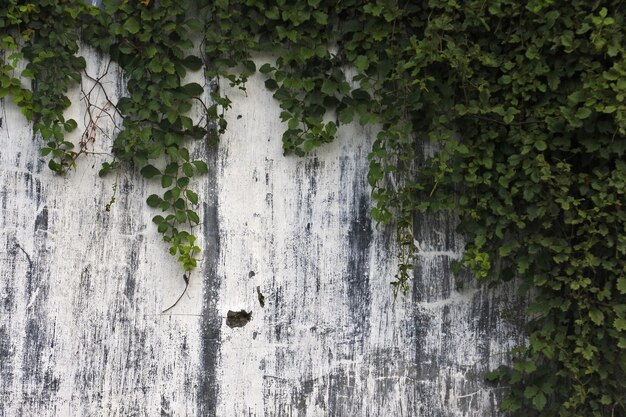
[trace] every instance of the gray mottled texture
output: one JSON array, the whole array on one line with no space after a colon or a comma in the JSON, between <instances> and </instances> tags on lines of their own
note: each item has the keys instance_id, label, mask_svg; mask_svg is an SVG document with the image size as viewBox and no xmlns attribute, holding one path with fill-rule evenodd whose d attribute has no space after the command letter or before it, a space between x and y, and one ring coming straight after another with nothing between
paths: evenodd
<instances>
[{"instance_id":1,"label":"gray mottled texture","mask_svg":"<svg viewBox=\"0 0 626 417\"><path fill-rule=\"evenodd\" d=\"M194 183L202 199L199 233L204 250L199 268L192 274L188 293L168 314L161 314L185 288L182 273L150 222L155 214L143 201L159 187L126 168L118 176L117 200L108 213L104 208L111 198L115 176L102 180L96 176L103 156L87 156L65 178L52 175L39 155L40 142L14 105L0 101L0 408L0 417L29 416L360 416L497 417L497 392L482 382L484 372L507 360L506 352L520 340L519 325L509 319L520 306L511 287L492 290L479 287L470 277L453 277L449 262L460 257L464 242L454 233L454 220L445 216L423 216L415 233L421 247L411 294L394 300L389 283L395 272L393 233L372 223L368 214L372 202L366 179L368 149L375 133L352 126L341 130L338 140L305 158L282 156L280 110L264 87L262 78L254 76L248 84L247 94L227 89L234 102L229 118L229 129L216 149L197 143L192 152L208 161L210 173ZM115 133L114 124L104 120L93 151L106 152ZM228 310L252 312L251 321L237 328L225 325ZM124 93L120 74L114 70L103 80L114 98ZM99 74L105 66L104 58L86 50L89 72ZM70 113L81 123L85 107L76 91ZM91 99L103 105L103 95Z\"/></svg>"}]
</instances>

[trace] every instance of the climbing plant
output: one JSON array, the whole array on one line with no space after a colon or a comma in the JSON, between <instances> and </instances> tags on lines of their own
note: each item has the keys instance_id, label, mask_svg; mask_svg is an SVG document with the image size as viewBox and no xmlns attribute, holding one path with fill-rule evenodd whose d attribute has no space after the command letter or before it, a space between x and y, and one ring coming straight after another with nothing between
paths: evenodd
<instances>
[{"instance_id":1,"label":"climbing plant","mask_svg":"<svg viewBox=\"0 0 626 417\"><path fill-rule=\"evenodd\" d=\"M123 69L128 93L116 103L111 103L122 124L100 173L135 165L145 177L160 180L164 193L149 196L146 203L161 212L153 220L187 272L195 267L198 251L192 227L200 222L194 208L200 198L189 186L191 177L208 172L206 163L192 158L187 147L188 139L216 139L227 127L224 115L231 100L218 90L181 82L187 71L203 68L208 76L245 90L248 77L258 71L266 77L265 85L279 102L285 129L282 137L284 152L302 155L333 140L339 126L346 123L375 124L379 129L370 154L369 180L375 204L371 214L375 221L396 227L400 264L393 284L395 291L407 293L417 250L414 219L419 211L450 210L458 217L458 229L467 239L464 257L454 268L468 269L480 280L494 286L513 279L530 296L527 343L512 352L511 365L494 370L487 378L508 388L500 408L514 416L626 416L626 161L626 4L621 0L525 0L432 0L421 2L390 0L217 0L173 1L105 0L100 10L74 0L10 1L0 13L4 57L0 70L0 97L10 95L33 122L52 170L61 174L74 167L78 153L63 134L76 128L78 123L63 118L68 88L79 81L86 62L78 55L78 37L113 59ZM194 101L203 107L206 116L200 123L187 116ZM253 59L258 53L274 56L268 63ZM191 53L194 39L203 48L198 57ZM31 89L24 86L23 79L32 79Z\"/></svg>"},{"instance_id":2,"label":"climbing plant","mask_svg":"<svg viewBox=\"0 0 626 417\"><path fill-rule=\"evenodd\" d=\"M6 8L0 11L0 27L3 31L1 41L5 59L0 68L0 97L10 95L16 103L20 105L25 116L34 121L34 130L40 134L43 141L42 154L50 157L48 167L59 174L65 173L73 165L76 154L73 150L74 144L65 140L65 133L73 131L78 126L74 119L64 120L63 111L71 104L66 95L69 88L81 80L81 72L85 67L85 59L77 55L79 34L78 28L89 10L84 4L77 4L72 7L62 6L59 2L49 1L34 2L9 2ZM31 80L31 89L23 87L20 77ZM16 71L21 59L25 59L27 63L21 72Z\"/></svg>"}]
</instances>

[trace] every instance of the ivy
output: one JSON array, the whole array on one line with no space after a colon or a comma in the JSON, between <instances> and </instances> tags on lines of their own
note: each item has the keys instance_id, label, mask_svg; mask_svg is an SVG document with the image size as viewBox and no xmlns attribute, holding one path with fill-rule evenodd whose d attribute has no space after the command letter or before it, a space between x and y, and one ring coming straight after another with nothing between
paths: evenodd
<instances>
[{"instance_id":1,"label":"ivy","mask_svg":"<svg viewBox=\"0 0 626 417\"><path fill-rule=\"evenodd\" d=\"M103 167L99 174L104 177L110 170L119 168L121 162L140 166L140 173L146 178L159 180L164 191L161 195L153 194L148 197L147 204L165 213L152 218L158 229L170 246L170 253L178 258L186 272L197 266L196 256L201 252L191 231L201 221L194 209L198 203L197 195L190 187L191 177L207 172L206 163L192 159L186 144L189 139L202 139L207 135L209 126L196 123L186 114L191 110L194 99L202 102L204 88L197 83L181 84L188 70L197 71L201 65L200 58L187 54L193 47L192 28L201 27L200 23L189 15L186 4L174 1L161 1L157 8L144 2L106 1L103 9L84 31L84 37L118 63L124 72L127 83L128 95L117 102L116 108L123 120L121 132L115 138L112 149L114 160ZM152 161L157 158L161 164L158 169Z\"/></svg>"},{"instance_id":2,"label":"ivy","mask_svg":"<svg viewBox=\"0 0 626 417\"><path fill-rule=\"evenodd\" d=\"M89 7L78 3L72 7L65 7L56 1L41 1L36 3L24 2L10 2L6 8L0 11L0 31L2 31L2 48L5 52L5 61L0 67L0 98L10 95L21 108L25 116L34 121L34 130L40 134L45 145L42 149L42 154L50 156L49 166L51 170L61 174L73 167L78 153L73 150L75 144L65 140L65 133L73 131L78 126L74 119L65 120L63 112L71 103L66 96L67 90L81 80L81 71L86 67L84 58L77 56L79 35L78 31L84 19L89 13ZM32 90L22 87L21 78L32 80ZM28 62L22 71L18 72L18 63L24 59Z\"/></svg>"},{"instance_id":3,"label":"ivy","mask_svg":"<svg viewBox=\"0 0 626 417\"><path fill-rule=\"evenodd\" d=\"M528 343L512 352L511 365L494 370L487 378L508 388L500 408L514 416L626 416L626 162L626 84L625 9L622 1L494 0L431 0L423 2L380 0L276 0L195 0L181 5L173 1L105 0L101 10L73 1L10 1L0 17L4 56L0 66L0 97L12 96L43 139L42 152L55 172L65 173L86 150L65 140L65 133L78 127L76 121L63 119L67 90L84 76L85 61L77 54L79 37L120 64L127 84L127 95L111 105L122 124L112 144L112 158L102 166L101 175L132 165L147 179L160 182L164 192L147 197L147 204L158 212L153 221L186 271L194 269L199 251L192 229L201 221L194 209L201 199L190 186L191 179L208 172L207 164L190 156L189 139L214 140L228 128L224 115L232 101L217 89L181 81L187 72L201 70L245 91L248 78L257 71L266 77L265 85L281 106L283 152L303 155L333 140L341 124L375 124L379 130L371 150L368 179L376 205L370 214L375 221L396 227L400 264L393 285L394 291L407 293L419 245L413 237L417 212L448 210L458 217L458 230L468 242L456 270L468 269L481 281L492 286L515 279L521 291L533 295L528 310ZM194 102L203 107L206 117L199 124L187 116ZM199 40L203 51L195 57L192 40ZM275 58L259 64L255 57L269 54ZM23 79L34 80L30 88L23 87Z\"/></svg>"}]
</instances>

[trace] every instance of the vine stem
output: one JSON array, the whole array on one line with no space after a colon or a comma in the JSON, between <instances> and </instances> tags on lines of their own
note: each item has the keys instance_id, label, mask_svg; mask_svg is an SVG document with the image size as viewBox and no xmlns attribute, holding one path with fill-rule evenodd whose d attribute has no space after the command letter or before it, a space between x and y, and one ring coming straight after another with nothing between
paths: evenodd
<instances>
[{"instance_id":1,"label":"vine stem","mask_svg":"<svg viewBox=\"0 0 626 417\"><path fill-rule=\"evenodd\" d=\"M174 308L179 302L187 291L189 284L191 276L191 272L189 272L182 275L185 282L185 287L183 291L180 295L172 305L166 309L162 311L162 314Z\"/></svg>"}]
</instances>

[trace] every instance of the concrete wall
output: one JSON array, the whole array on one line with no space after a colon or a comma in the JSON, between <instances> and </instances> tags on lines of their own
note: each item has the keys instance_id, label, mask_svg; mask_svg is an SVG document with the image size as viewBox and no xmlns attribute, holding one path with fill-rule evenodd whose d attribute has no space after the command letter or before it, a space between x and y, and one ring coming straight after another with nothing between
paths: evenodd
<instances>
[{"instance_id":1,"label":"concrete wall","mask_svg":"<svg viewBox=\"0 0 626 417\"><path fill-rule=\"evenodd\" d=\"M54 176L39 153L41 141L11 102L0 103L0 416L256 416L496 416L498 392L483 383L482 374L507 359L506 352L519 340L517 303L512 288L489 290L477 286L470 277L454 278L449 269L450 260L461 257L462 243L450 218L429 216L419 219L420 252L412 294L394 300L389 283L395 272L393 233L374 225L367 214L372 203L365 175L372 132L355 126L342 129L336 142L305 158L282 155L279 109L259 77L252 77L246 94L230 91L234 104L228 115L229 128L216 150L197 143L193 152L209 161L210 173L195 184L201 196L203 261L191 278L190 289L174 309L161 315L184 288L182 273L150 221L156 213L145 204L145 198L158 187L129 169L120 172L116 203L106 212L115 178L98 179L97 174L103 155L85 156L67 177ZM116 128L104 118L99 124L94 152L108 152ZM252 319L245 327L226 326L227 311L252 310ZM113 66L104 82L113 99L123 93L123 80ZM102 74L108 60L85 48L90 75ZM77 89L70 112L81 124L86 107ZM105 98L95 90L90 101L103 106ZM264 308L259 303L258 291L264 296Z\"/></svg>"}]
</instances>

